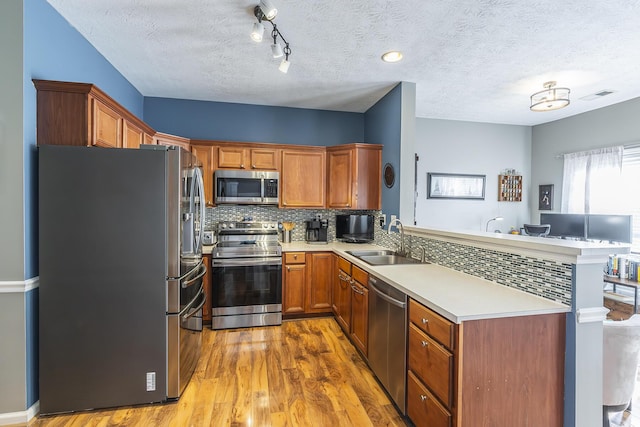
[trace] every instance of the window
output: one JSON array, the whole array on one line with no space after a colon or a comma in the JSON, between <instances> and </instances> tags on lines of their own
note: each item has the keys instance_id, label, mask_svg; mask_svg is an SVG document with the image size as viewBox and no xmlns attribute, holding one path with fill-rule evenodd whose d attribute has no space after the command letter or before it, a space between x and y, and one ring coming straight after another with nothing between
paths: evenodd
<instances>
[{"instance_id":1,"label":"window","mask_svg":"<svg viewBox=\"0 0 640 427\"><path fill-rule=\"evenodd\" d=\"M633 215L633 225L632 252L640 252L640 193L639 189L640 183L640 145L636 146L625 148L623 157L622 174L622 190L620 196L620 204L624 209L623 213Z\"/></svg>"},{"instance_id":2,"label":"window","mask_svg":"<svg viewBox=\"0 0 640 427\"><path fill-rule=\"evenodd\" d=\"M619 146L564 155L564 166L562 204L561 212L566 213L617 214L633 215L633 235L632 252L640 252L640 196L638 196L638 188L640 181L640 144L626 147Z\"/></svg>"}]
</instances>

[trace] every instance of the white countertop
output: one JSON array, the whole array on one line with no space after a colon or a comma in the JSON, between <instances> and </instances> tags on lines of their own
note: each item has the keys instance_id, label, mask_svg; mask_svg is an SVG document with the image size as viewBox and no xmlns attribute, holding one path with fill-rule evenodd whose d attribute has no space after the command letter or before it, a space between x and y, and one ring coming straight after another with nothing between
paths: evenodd
<instances>
[{"instance_id":1,"label":"white countertop","mask_svg":"<svg viewBox=\"0 0 640 427\"><path fill-rule=\"evenodd\" d=\"M410 264L379 266L373 266L345 252L351 250L385 249L371 244L351 244L339 242L333 242L326 245L308 244L304 242L294 242L282 245L283 252L302 251L333 251L371 274L404 292L412 298L435 311L455 323L471 320L570 312L569 306L498 284L483 279L434 264Z\"/></svg>"}]
</instances>

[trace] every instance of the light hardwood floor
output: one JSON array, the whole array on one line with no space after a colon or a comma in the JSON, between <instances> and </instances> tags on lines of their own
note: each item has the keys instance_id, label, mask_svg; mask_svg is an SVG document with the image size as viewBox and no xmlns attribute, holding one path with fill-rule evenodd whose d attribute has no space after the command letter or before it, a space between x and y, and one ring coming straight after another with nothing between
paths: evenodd
<instances>
[{"instance_id":1,"label":"light hardwood floor","mask_svg":"<svg viewBox=\"0 0 640 427\"><path fill-rule=\"evenodd\" d=\"M177 403L124 408L48 417L36 417L28 426L48 427L71 426L228 426L332 426L407 426L366 365L332 317L283 322L282 326L216 331L205 329L203 336L203 353L193 377Z\"/></svg>"}]
</instances>

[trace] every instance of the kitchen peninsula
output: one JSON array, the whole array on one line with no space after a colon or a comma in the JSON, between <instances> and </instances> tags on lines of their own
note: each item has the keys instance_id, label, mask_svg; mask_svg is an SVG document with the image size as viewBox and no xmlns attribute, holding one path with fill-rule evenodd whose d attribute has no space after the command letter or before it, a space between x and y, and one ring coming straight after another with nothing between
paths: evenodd
<instances>
[{"instance_id":1,"label":"kitchen peninsula","mask_svg":"<svg viewBox=\"0 0 640 427\"><path fill-rule=\"evenodd\" d=\"M413 256L419 258L424 247L429 264L371 266L348 254L347 250L365 249L364 245L351 245L337 242L320 247L299 242L283 245L283 252L331 251L367 272L392 284L408 294L411 299L462 328L460 334L472 331L464 326L490 319L509 319L511 323L550 316L562 316L562 330L553 332L561 335L563 347L555 350L564 353L564 365L558 374L564 377L559 388L563 390L564 408L558 425L598 426L601 420L602 358L602 322L607 311L602 308L602 267L610 253L626 253L630 249L626 246L477 232L459 232L411 227L405 227L405 239ZM399 235L385 233L377 230L375 244L396 250ZM549 329L542 332L531 329L526 336L514 335L514 338L535 339L535 333L544 335ZM495 391L488 387L486 398L497 407L501 406L495 399ZM546 362L558 353L537 355ZM465 403L464 399L456 415L460 421ZM464 386L464 375L457 377L457 386ZM482 351L473 357L484 357ZM521 364L519 369L526 369L527 364ZM513 410L523 410L512 405ZM486 346L493 345L487 340ZM465 334L463 342L468 342Z\"/></svg>"}]
</instances>

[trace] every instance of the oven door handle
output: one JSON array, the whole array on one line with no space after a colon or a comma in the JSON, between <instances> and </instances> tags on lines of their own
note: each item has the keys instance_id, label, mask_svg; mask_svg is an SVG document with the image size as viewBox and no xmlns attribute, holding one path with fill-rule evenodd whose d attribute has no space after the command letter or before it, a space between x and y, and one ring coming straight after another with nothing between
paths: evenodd
<instances>
[{"instance_id":1,"label":"oven door handle","mask_svg":"<svg viewBox=\"0 0 640 427\"><path fill-rule=\"evenodd\" d=\"M197 274L197 275L190 279L183 282L182 284L182 288L186 288L188 287L201 278L206 274L207 270L207 268L205 264L201 262L200 264L199 262L200 270Z\"/></svg>"},{"instance_id":2,"label":"oven door handle","mask_svg":"<svg viewBox=\"0 0 640 427\"><path fill-rule=\"evenodd\" d=\"M213 259L212 264L213 268L217 267L246 266L274 265L282 265L282 257L273 257L271 258L252 258L230 259Z\"/></svg>"}]
</instances>

